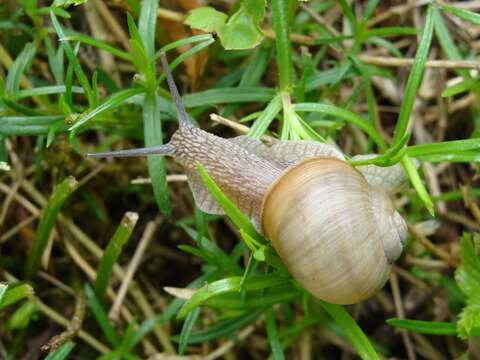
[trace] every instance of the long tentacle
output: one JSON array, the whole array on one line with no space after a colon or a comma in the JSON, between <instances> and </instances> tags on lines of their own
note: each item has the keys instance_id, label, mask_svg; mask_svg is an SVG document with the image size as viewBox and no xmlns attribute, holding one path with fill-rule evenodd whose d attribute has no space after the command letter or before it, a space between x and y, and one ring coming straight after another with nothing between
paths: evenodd
<instances>
[{"instance_id":1,"label":"long tentacle","mask_svg":"<svg viewBox=\"0 0 480 360\"><path fill-rule=\"evenodd\" d=\"M158 155L172 156L175 152L175 148L169 143L163 145L145 148L132 149L107 152L89 153L85 155L88 157L96 158L105 157L133 157L137 156Z\"/></svg>"}]
</instances>

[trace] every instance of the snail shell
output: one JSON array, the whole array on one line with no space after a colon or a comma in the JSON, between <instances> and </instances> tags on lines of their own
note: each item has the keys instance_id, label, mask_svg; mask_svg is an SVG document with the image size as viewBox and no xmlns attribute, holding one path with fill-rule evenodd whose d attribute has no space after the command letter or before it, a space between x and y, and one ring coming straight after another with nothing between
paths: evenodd
<instances>
[{"instance_id":1,"label":"snail shell","mask_svg":"<svg viewBox=\"0 0 480 360\"><path fill-rule=\"evenodd\" d=\"M390 272L390 264L401 254L401 243L405 235L405 224L394 210L388 197L381 195L374 195L364 176L358 171L345 162L334 158L322 157L308 158L288 169L270 187L263 201L262 222L263 230L296 280L307 290L315 296L332 303L345 304L357 303L369 297L384 285ZM392 218L393 229L385 227L388 218Z\"/></svg>"}]
</instances>

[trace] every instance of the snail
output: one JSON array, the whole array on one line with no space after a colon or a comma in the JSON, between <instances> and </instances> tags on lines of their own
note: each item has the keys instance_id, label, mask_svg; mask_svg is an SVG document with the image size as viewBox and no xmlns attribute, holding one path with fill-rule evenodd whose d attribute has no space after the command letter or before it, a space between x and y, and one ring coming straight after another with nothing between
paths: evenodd
<instances>
[{"instance_id":1,"label":"snail","mask_svg":"<svg viewBox=\"0 0 480 360\"><path fill-rule=\"evenodd\" d=\"M354 167L347 162L342 152L331 146L313 141L278 141L269 147L260 141L246 136L225 139L204 131L190 123L169 69L165 54L160 56L179 119L179 128L168 143L155 147L86 154L91 157L111 157L160 155L172 157L183 166L196 204L202 211L212 214L224 214L222 210L205 187L196 169L197 161L202 165L220 188L251 221L258 231L267 237L292 275L301 286L317 298L336 304L353 304L369 298L384 285L388 278L392 263L400 256L407 231L406 224L394 207L390 196L405 180L402 169L397 165L387 168L370 165ZM359 159L374 155L353 157Z\"/></svg>"}]
</instances>

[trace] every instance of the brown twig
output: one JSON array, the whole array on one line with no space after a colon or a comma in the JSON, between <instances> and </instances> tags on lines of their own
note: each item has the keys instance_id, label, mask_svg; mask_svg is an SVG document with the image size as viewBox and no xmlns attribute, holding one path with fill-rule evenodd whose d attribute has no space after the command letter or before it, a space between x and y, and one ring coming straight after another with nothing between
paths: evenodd
<instances>
[{"instance_id":1,"label":"brown twig","mask_svg":"<svg viewBox=\"0 0 480 360\"><path fill-rule=\"evenodd\" d=\"M65 330L61 333L55 336L46 344L41 347L41 351L48 352L55 351L58 347L62 345L66 342L70 340L78 333L82 326L83 320L85 316L85 311L86 305L84 296L80 292L76 297L76 301L75 310L73 316Z\"/></svg>"},{"instance_id":2,"label":"brown twig","mask_svg":"<svg viewBox=\"0 0 480 360\"><path fill-rule=\"evenodd\" d=\"M466 206L467 206L474 217L478 223L479 225L480 223L480 210L478 205L474 199L471 195L468 188L465 186L461 186L460 188L461 190L465 205Z\"/></svg>"},{"instance_id":3,"label":"brown twig","mask_svg":"<svg viewBox=\"0 0 480 360\"><path fill-rule=\"evenodd\" d=\"M365 63L374 65L390 67L394 67L413 66L414 58L403 58L387 57L364 55L359 55L359 59ZM434 68L457 69L463 68L466 69L480 69L480 62L472 60L427 60L425 64L426 67Z\"/></svg>"},{"instance_id":4,"label":"brown twig","mask_svg":"<svg viewBox=\"0 0 480 360\"><path fill-rule=\"evenodd\" d=\"M390 276L390 283L393 295L394 302L397 316L402 319L406 317L405 316L403 305L401 298L400 290L397 276L395 272L392 272ZM409 360L415 360L416 356L413 347L409 333L405 330L399 330L401 334Z\"/></svg>"},{"instance_id":5,"label":"brown twig","mask_svg":"<svg viewBox=\"0 0 480 360\"><path fill-rule=\"evenodd\" d=\"M60 325L66 328L70 325L70 321L54 310L41 301L39 298L34 296L33 298L35 302L37 307L42 313L55 322ZM85 330L79 329L76 335L83 340L93 348L102 353L107 353L111 351L110 349L87 332ZM5 270L3 274L7 281L16 282L19 280Z\"/></svg>"},{"instance_id":6,"label":"brown twig","mask_svg":"<svg viewBox=\"0 0 480 360\"><path fill-rule=\"evenodd\" d=\"M210 113L210 119L215 122L225 125L239 132L244 134L248 133L250 129L249 127L223 117L217 114L212 113L211 115ZM274 144L272 143L276 140L275 139L271 137L266 135L262 135L261 140L262 140L269 144Z\"/></svg>"},{"instance_id":7,"label":"brown twig","mask_svg":"<svg viewBox=\"0 0 480 360\"><path fill-rule=\"evenodd\" d=\"M157 219L148 223L138 245L123 277L121 285L119 289L112 305L108 314L110 319L114 321L118 321L119 311L127 293L128 288L139 265L142 257L148 245L153 238L154 234L156 230L160 224L160 221L157 217Z\"/></svg>"},{"instance_id":8,"label":"brown twig","mask_svg":"<svg viewBox=\"0 0 480 360\"><path fill-rule=\"evenodd\" d=\"M421 244L429 251L434 255L443 260L447 262L451 266L456 268L459 264L459 260L453 257L447 252L431 242L430 240L409 224L407 224L409 232L414 238L416 240Z\"/></svg>"}]
</instances>

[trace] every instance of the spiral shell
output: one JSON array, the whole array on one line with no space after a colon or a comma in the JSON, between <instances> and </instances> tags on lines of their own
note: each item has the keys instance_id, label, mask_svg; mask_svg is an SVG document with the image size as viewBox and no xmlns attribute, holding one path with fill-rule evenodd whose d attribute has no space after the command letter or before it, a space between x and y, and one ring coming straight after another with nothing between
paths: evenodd
<instances>
[{"instance_id":1,"label":"spiral shell","mask_svg":"<svg viewBox=\"0 0 480 360\"><path fill-rule=\"evenodd\" d=\"M317 157L307 159L290 168L271 185L264 199L262 209L262 228L294 278L309 292L320 299L339 304L350 304L359 302L369 297L384 285L390 273L390 263L401 254L401 244L406 234L403 220L389 203L386 193L375 193L360 172L342 160L326 157Z\"/></svg>"}]
</instances>

